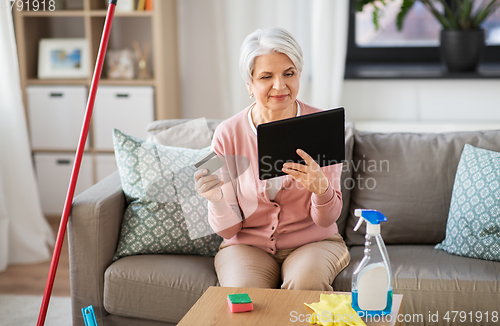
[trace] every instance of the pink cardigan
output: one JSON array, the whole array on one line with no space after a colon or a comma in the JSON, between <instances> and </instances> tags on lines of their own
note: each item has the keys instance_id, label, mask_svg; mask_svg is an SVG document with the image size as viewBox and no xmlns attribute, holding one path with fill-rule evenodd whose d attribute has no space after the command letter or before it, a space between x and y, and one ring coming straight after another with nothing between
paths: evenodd
<instances>
[{"instance_id":1,"label":"pink cardigan","mask_svg":"<svg viewBox=\"0 0 500 326\"><path fill-rule=\"evenodd\" d=\"M209 202L209 222L215 232L224 238L227 244L245 244L261 248L272 254L281 249L295 248L311 242L323 240L337 233L338 229L336 223L342 208L342 197L340 187L340 178L342 170L342 163L321 168L331 183L328 189L323 195L317 195L309 191L289 176L283 176L282 187L278 192L274 202L270 201L266 192L267 180L259 180L257 137L249 125L248 114L251 106L221 123L216 129L212 144L214 151L225 160L226 165L222 170L223 188L223 197L219 202L213 203ZM302 115L322 111L299 101Z\"/></svg>"}]
</instances>

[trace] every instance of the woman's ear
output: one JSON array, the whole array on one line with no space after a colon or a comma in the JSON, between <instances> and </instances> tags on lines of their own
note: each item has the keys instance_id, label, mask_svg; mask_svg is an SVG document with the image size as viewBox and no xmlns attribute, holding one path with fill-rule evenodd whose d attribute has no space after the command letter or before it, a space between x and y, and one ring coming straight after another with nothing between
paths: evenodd
<instances>
[{"instance_id":1,"label":"woman's ear","mask_svg":"<svg viewBox=\"0 0 500 326\"><path fill-rule=\"evenodd\" d=\"M251 93L252 95L252 86L250 84L246 83L247 89L250 95Z\"/></svg>"}]
</instances>

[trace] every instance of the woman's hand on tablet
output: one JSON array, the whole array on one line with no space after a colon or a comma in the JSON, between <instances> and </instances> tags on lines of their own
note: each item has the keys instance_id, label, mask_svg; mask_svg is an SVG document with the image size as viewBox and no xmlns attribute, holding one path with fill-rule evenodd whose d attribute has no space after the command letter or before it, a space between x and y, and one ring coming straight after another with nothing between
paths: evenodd
<instances>
[{"instance_id":1,"label":"woman's hand on tablet","mask_svg":"<svg viewBox=\"0 0 500 326\"><path fill-rule=\"evenodd\" d=\"M311 156L301 149L297 149L297 154L305 160L306 165L301 164L297 163L284 163L282 171L288 174L307 189L317 195L320 195L325 193L329 186L329 181L321 169L318 163L313 160Z\"/></svg>"}]
</instances>

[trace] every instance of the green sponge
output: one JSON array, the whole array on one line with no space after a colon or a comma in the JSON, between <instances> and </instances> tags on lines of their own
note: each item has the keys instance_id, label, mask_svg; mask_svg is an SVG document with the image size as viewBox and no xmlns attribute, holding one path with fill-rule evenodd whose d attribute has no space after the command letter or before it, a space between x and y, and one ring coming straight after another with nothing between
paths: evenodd
<instances>
[{"instance_id":1,"label":"green sponge","mask_svg":"<svg viewBox=\"0 0 500 326\"><path fill-rule=\"evenodd\" d=\"M229 294L227 299L231 312L240 312L249 311L253 310L253 304L248 294L246 293L242 293L238 294Z\"/></svg>"}]
</instances>

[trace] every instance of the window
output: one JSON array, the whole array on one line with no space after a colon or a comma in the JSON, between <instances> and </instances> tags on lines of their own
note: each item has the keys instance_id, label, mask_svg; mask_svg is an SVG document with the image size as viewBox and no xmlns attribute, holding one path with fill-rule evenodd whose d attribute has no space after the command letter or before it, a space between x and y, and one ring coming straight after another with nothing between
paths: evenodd
<instances>
[{"instance_id":1,"label":"window","mask_svg":"<svg viewBox=\"0 0 500 326\"><path fill-rule=\"evenodd\" d=\"M389 2L380 19L380 26L378 30L375 29L372 16L373 9L373 5L366 5L363 11L355 13L355 41L357 46L364 47L412 47L435 46L439 46L439 34L440 26L437 21L421 2L416 2L405 19L403 29L399 31L395 23L400 6L403 0Z\"/></svg>"},{"instance_id":2,"label":"window","mask_svg":"<svg viewBox=\"0 0 500 326\"><path fill-rule=\"evenodd\" d=\"M440 63L439 48L439 35L441 26L434 17L424 6L420 1L416 2L404 20L403 29L399 32L396 26L396 19L402 0L390 1L388 6L384 9L383 14L379 22L380 28L376 31L372 19L372 6L366 6L362 12L357 12L355 8L355 0L351 1L347 63L363 63L367 64L382 63ZM486 42L488 46L482 62L500 62L500 8L484 22L483 26L486 31L487 38Z\"/></svg>"}]
</instances>

